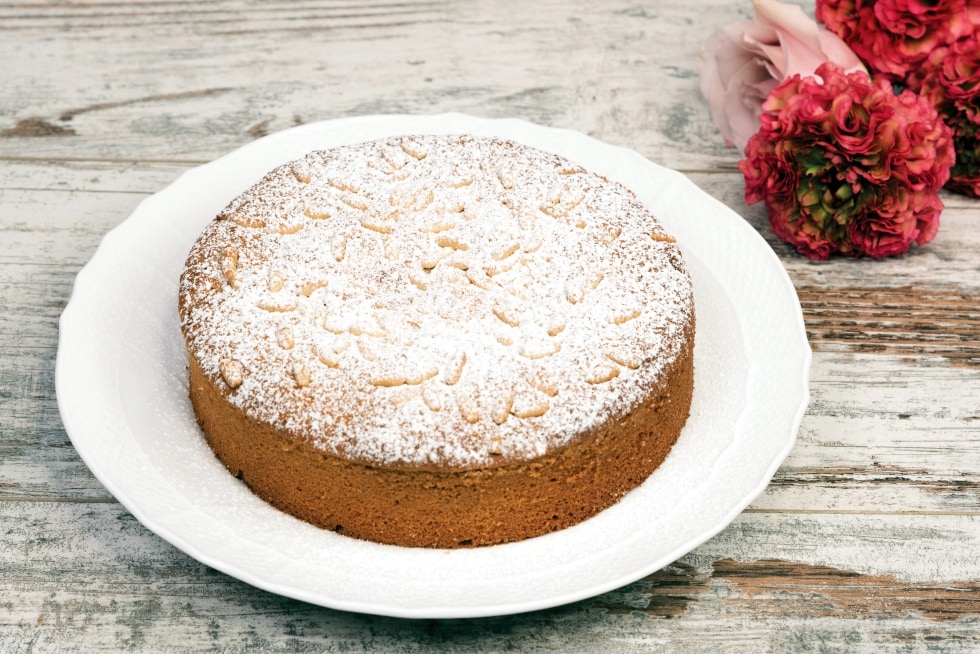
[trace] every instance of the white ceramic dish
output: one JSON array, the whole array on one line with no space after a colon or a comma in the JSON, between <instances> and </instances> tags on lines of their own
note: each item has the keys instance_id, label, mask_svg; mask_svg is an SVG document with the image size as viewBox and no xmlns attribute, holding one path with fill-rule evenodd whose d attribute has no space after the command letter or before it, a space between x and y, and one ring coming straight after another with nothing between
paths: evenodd
<instances>
[{"instance_id":1,"label":"white ceramic dish","mask_svg":"<svg viewBox=\"0 0 980 654\"><path fill-rule=\"evenodd\" d=\"M542 127L515 120L488 120L459 115L373 116L310 124L268 136L181 176L170 186L145 200L125 222L108 234L76 280L72 297L62 316L56 375L58 401L65 427L81 457L110 492L147 527L199 561L263 589L328 607L403 617L473 617L520 612L567 603L622 586L667 565L720 531L763 490L792 446L808 400L809 351L795 289L772 251L751 226L680 174L652 163L632 151L604 144L579 133ZM691 417L671 455L649 480L601 515L564 531L510 545L450 551L403 548L362 542L318 529L268 507L225 471L204 443L187 398L186 362L176 309L177 284L186 254L199 232L228 201L274 167L313 149L408 133L471 133L509 138L563 155L634 190L679 240L694 279L697 306L696 385Z\"/></svg>"}]
</instances>

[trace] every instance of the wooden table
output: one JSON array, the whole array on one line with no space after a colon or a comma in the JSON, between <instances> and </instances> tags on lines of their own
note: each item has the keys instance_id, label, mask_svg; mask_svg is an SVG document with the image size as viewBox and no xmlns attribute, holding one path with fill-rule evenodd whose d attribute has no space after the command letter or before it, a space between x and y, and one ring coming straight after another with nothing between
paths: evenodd
<instances>
[{"instance_id":1,"label":"wooden table","mask_svg":"<svg viewBox=\"0 0 980 654\"><path fill-rule=\"evenodd\" d=\"M736 151L724 147L698 91L697 50L715 27L751 14L751 3L725 0L478 2L435 0L415 2L121 2L61 3L0 3L0 597L0 651L149 650L648 652L653 651L980 651L980 203L950 194L935 242L894 260L807 262L771 236L761 207L746 207ZM765 492L722 533L664 569L622 589L572 605L522 615L484 619L409 621L333 611L260 591L194 561L143 527L95 480L73 449L60 420L53 386L59 319L75 278L106 232L126 218L141 199L165 186L186 170L269 133L302 123L358 114L447 112L523 119L579 130L677 169L742 215L767 238L797 287L813 352L812 397L796 446Z\"/></svg>"}]
</instances>

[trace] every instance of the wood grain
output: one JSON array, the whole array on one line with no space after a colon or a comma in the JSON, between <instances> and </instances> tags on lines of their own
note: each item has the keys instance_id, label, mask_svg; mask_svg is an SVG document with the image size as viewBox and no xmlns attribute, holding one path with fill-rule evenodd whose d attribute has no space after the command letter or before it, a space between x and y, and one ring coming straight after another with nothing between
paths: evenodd
<instances>
[{"instance_id":1,"label":"wood grain","mask_svg":"<svg viewBox=\"0 0 980 654\"><path fill-rule=\"evenodd\" d=\"M980 538L973 518L967 524L947 517L851 516L839 521L825 516L743 515L717 537L670 566L621 589L571 605L514 616L469 620L401 620L333 611L267 593L210 570L149 533L118 505L0 503L0 518L8 529L0 559L4 572L0 586L0 651L29 641L44 650L57 643L58 651L153 649L180 634L179 651L199 651L213 648L297 651L384 651L401 652L594 651L599 642L625 652L670 651L726 646L735 651L818 651L846 644L888 648L931 639L945 651L969 651L976 643L977 590L980 577ZM840 568L820 561L839 560L852 551L855 568ZM39 578L33 571L43 567L50 574Z\"/></svg>"},{"instance_id":2,"label":"wood grain","mask_svg":"<svg viewBox=\"0 0 980 654\"><path fill-rule=\"evenodd\" d=\"M826 566L814 566L779 560L763 560L745 563L723 558L713 564L712 578L724 580L751 605L751 611L766 615L806 614L812 617L872 617L878 619L919 614L928 619L938 621L958 620L980 613L980 581L953 583L902 582L890 575L868 575ZM766 602L757 602L762 597Z\"/></svg>"},{"instance_id":3,"label":"wood grain","mask_svg":"<svg viewBox=\"0 0 980 654\"><path fill-rule=\"evenodd\" d=\"M940 359L952 365L974 368L980 367L980 293L953 288L939 289L905 285L886 288L871 286L853 286L835 289L799 285L797 289L806 322L808 338L815 349L827 347L840 351L880 353L917 359L926 357Z\"/></svg>"},{"instance_id":4,"label":"wood grain","mask_svg":"<svg viewBox=\"0 0 980 654\"><path fill-rule=\"evenodd\" d=\"M771 235L763 207L745 205L736 152L724 146L698 90L697 50L713 28L753 14L750 2L660 0L653 2L570 0L467 2L460 0L323 0L191 3L182 0L0 3L0 374L0 651L567 652L980 652L980 276L980 202L946 193L940 232L933 243L887 261L807 261ZM187 557L138 523L95 479L75 452L59 418L53 379L60 317L76 276L107 234L143 200L188 170L264 135L305 122L372 113L435 113L446 111L522 119L584 132L685 172L697 185L749 222L779 258L797 289L812 350L811 401L793 450L762 495L726 529L670 566L610 593L572 605L515 616L470 620L407 621L331 611L257 590Z\"/></svg>"},{"instance_id":5,"label":"wood grain","mask_svg":"<svg viewBox=\"0 0 980 654\"><path fill-rule=\"evenodd\" d=\"M706 108L697 91L696 51L706 29L739 18L738 8L721 0L703 1L696 10L681 0L666 0L643 8L629 3L551 0L533 3L509 1L492 3L442 2L279 2L250 4L234 1L200 4L181 2L0 5L0 59L34 65L10 66L4 71L6 98L0 129L14 131L0 141L0 156L63 157L138 160L156 158L207 161L238 146L256 133L266 133L317 120L374 113L432 113L458 111L486 117L520 117L542 124L575 128L616 144L628 145L673 167L705 168L732 159L715 129L704 121ZM29 138L20 121L73 131L65 138ZM47 44L35 57L23 52L32 43ZM115 73L110 84L102 83L105 70ZM40 80L31 71L44 70Z\"/></svg>"}]
</instances>

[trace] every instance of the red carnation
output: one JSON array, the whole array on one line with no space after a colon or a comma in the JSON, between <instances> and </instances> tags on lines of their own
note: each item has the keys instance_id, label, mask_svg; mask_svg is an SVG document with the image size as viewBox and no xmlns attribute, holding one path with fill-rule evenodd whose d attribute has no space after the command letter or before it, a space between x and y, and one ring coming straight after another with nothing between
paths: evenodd
<instances>
[{"instance_id":1,"label":"red carnation","mask_svg":"<svg viewBox=\"0 0 980 654\"><path fill-rule=\"evenodd\" d=\"M933 51L928 59L909 79L909 85L917 90L932 103L951 130L957 155L957 160L951 171L951 178L946 187L951 190L980 198L980 55L980 35L976 33Z\"/></svg>"},{"instance_id":2,"label":"red carnation","mask_svg":"<svg viewBox=\"0 0 980 654\"><path fill-rule=\"evenodd\" d=\"M972 21L976 12L974 6L968 11L967 0L816 0L816 17L848 44L874 73L886 74L892 81L900 82L926 60L935 48L948 44L972 32L974 28Z\"/></svg>"},{"instance_id":3,"label":"red carnation","mask_svg":"<svg viewBox=\"0 0 980 654\"><path fill-rule=\"evenodd\" d=\"M883 257L905 253L913 242L922 245L934 238L943 204L936 194L947 180L954 158L950 131L929 102L908 90L896 96L886 79L871 80L861 72L848 74L832 64L823 64L813 77L792 76L774 89L763 106L760 130L749 142L739 166L745 177L747 202L765 201L773 233L811 259L825 259L835 252L853 256Z\"/></svg>"}]
</instances>

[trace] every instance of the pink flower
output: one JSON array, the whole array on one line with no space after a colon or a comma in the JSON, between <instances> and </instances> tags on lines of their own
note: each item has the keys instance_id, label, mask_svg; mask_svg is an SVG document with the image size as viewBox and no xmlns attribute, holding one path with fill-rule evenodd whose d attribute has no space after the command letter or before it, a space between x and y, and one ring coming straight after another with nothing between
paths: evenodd
<instances>
[{"instance_id":1,"label":"pink flower","mask_svg":"<svg viewBox=\"0 0 980 654\"><path fill-rule=\"evenodd\" d=\"M758 130L763 101L778 83L792 75L812 75L820 64L830 60L848 71L865 70L859 59L838 36L820 27L804 13L800 7L771 0L753 0L756 15L754 21L744 21L728 25L711 36L701 50L701 91L709 103L713 119L728 144L743 149L749 138Z\"/></svg>"},{"instance_id":2,"label":"pink flower","mask_svg":"<svg viewBox=\"0 0 980 654\"><path fill-rule=\"evenodd\" d=\"M830 63L819 66L815 76L792 76L774 89L764 104L760 131L750 139L740 166L746 181L745 199L750 203L765 201L773 233L811 259L825 259L835 252L851 256L885 257L905 253L913 243L923 245L935 237L943 205L937 194L947 179L955 158L950 131L927 100L908 90L896 96L887 80L871 81L865 73L847 73Z\"/></svg>"},{"instance_id":3,"label":"pink flower","mask_svg":"<svg viewBox=\"0 0 980 654\"><path fill-rule=\"evenodd\" d=\"M970 103L980 95L980 29L977 34L971 34L952 43L934 50L921 66L908 77L907 82L909 86L918 89L925 95L930 98L937 107L945 100L949 100L965 111L976 110Z\"/></svg>"},{"instance_id":4,"label":"pink flower","mask_svg":"<svg viewBox=\"0 0 980 654\"><path fill-rule=\"evenodd\" d=\"M980 198L980 61L980 0L817 0L817 17L855 49L873 71L928 98L952 132L956 158L947 187L951 190Z\"/></svg>"},{"instance_id":5,"label":"pink flower","mask_svg":"<svg viewBox=\"0 0 980 654\"><path fill-rule=\"evenodd\" d=\"M885 74L893 81L900 82L926 60L935 48L948 44L972 32L979 10L974 6L975 0L816 0L816 17L850 46L873 72Z\"/></svg>"},{"instance_id":6,"label":"pink flower","mask_svg":"<svg viewBox=\"0 0 980 654\"><path fill-rule=\"evenodd\" d=\"M933 104L952 132L957 157L947 189L975 197L980 197L980 55L980 29L978 33L933 51L929 58L909 79L909 84L914 87Z\"/></svg>"}]
</instances>

